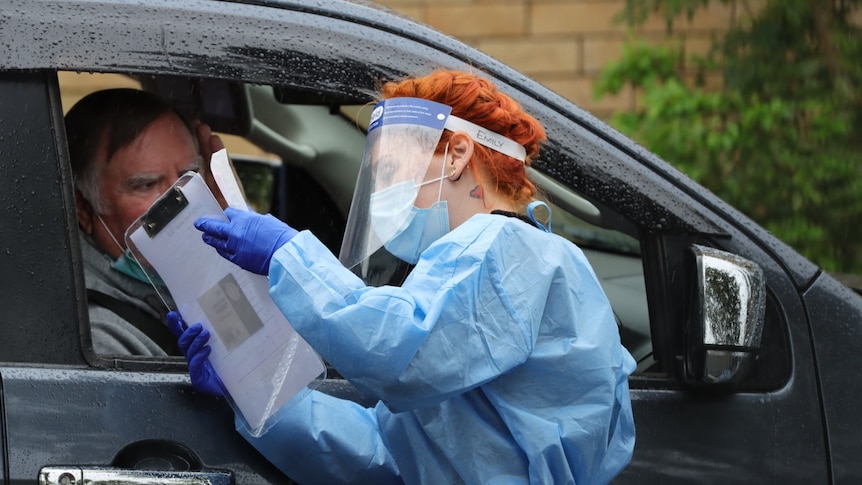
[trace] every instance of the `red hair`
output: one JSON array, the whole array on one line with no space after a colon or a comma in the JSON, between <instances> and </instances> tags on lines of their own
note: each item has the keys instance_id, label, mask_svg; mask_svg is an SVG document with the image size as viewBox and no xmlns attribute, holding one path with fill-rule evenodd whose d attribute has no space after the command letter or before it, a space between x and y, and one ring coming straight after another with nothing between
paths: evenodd
<instances>
[{"instance_id":1,"label":"red hair","mask_svg":"<svg viewBox=\"0 0 862 485\"><path fill-rule=\"evenodd\" d=\"M522 110L521 105L507 95L499 91L491 81L470 73L452 70L436 70L424 77L411 77L395 82L385 83L380 90L384 99L399 97L415 97L433 101L452 107L451 114L470 121L487 129L507 137L526 148L526 161L522 162L476 143L472 160L482 172L488 176L498 192L520 207L534 199L536 188L527 178L525 169L538 154L540 145L547 138L544 129L536 119ZM451 135L450 131L444 131L437 152L442 152Z\"/></svg>"}]
</instances>

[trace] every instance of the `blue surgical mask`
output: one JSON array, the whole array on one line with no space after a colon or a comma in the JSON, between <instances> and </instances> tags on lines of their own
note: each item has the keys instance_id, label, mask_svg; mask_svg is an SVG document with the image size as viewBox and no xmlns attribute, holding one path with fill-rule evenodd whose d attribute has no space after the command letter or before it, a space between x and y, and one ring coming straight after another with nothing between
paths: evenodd
<instances>
[{"instance_id":1,"label":"blue surgical mask","mask_svg":"<svg viewBox=\"0 0 862 485\"><path fill-rule=\"evenodd\" d=\"M412 207L409 221L402 231L398 232L391 240L384 244L385 248L395 256L411 264L416 264L422 252L426 249L435 241L450 231L447 200L437 201L426 209Z\"/></svg>"},{"instance_id":2,"label":"blue surgical mask","mask_svg":"<svg viewBox=\"0 0 862 485\"><path fill-rule=\"evenodd\" d=\"M409 181L398 184L371 195L371 221L377 234L387 250L397 257L411 264L418 262L420 254L435 241L450 231L447 201L441 200L443 180L447 177L443 174L446 164L441 162L441 176L419 184ZM427 209L416 208L413 204L421 187L432 183L439 183L438 200ZM443 161L447 158L448 142L444 150Z\"/></svg>"},{"instance_id":3,"label":"blue surgical mask","mask_svg":"<svg viewBox=\"0 0 862 485\"><path fill-rule=\"evenodd\" d=\"M371 194L370 205L370 222L377 239L382 243L389 241L401 230L405 227L412 216L412 209L420 187L412 181L406 181L391 186L383 190Z\"/></svg>"}]
</instances>

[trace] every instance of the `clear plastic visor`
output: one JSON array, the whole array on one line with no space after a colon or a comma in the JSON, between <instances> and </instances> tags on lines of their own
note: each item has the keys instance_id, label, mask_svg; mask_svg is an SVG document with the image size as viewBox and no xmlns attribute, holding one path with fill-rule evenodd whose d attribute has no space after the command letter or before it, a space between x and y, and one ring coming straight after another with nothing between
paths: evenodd
<instances>
[{"instance_id":1,"label":"clear plastic visor","mask_svg":"<svg viewBox=\"0 0 862 485\"><path fill-rule=\"evenodd\" d=\"M444 125L451 111L450 107L423 99L411 98L392 98L378 103L372 113L365 149L359 172L339 258L346 267L352 268L366 259L381 248L409 223L413 205L442 135Z\"/></svg>"}]
</instances>

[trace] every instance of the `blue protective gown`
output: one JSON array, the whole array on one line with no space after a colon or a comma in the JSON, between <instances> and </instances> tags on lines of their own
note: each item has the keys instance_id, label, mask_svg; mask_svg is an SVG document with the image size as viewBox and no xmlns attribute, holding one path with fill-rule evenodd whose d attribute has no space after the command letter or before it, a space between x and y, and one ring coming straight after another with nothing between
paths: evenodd
<instances>
[{"instance_id":1,"label":"blue protective gown","mask_svg":"<svg viewBox=\"0 0 862 485\"><path fill-rule=\"evenodd\" d=\"M381 401L371 409L315 391L295 400L266 435L255 439L239 429L253 445L285 473L301 483L425 483L429 484L556 483L608 483L629 461L636 441L627 381L636 364L621 343L610 305L582 251L568 241L505 215L478 214L428 247L402 287L369 287L347 269L309 232L302 232L275 253L270 268L270 294L295 328L321 355L362 392Z\"/></svg>"}]
</instances>

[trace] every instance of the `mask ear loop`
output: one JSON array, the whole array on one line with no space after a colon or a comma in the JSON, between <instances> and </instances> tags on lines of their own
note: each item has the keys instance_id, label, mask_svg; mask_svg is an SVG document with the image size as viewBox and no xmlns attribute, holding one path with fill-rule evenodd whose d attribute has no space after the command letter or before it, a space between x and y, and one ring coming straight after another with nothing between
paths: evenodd
<instances>
[{"instance_id":1,"label":"mask ear loop","mask_svg":"<svg viewBox=\"0 0 862 485\"><path fill-rule=\"evenodd\" d=\"M449 143L447 142L445 146L444 151L443 160L441 164L441 174L438 191L438 202L442 201L442 193L443 181L445 178L445 170Z\"/></svg>"},{"instance_id":2,"label":"mask ear loop","mask_svg":"<svg viewBox=\"0 0 862 485\"><path fill-rule=\"evenodd\" d=\"M95 213L95 215L111 239L122 253L126 249L122 247L109 229L99 213Z\"/></svg>"},{"instance_id":3,"label":"mask ear loop","mask_svg":"<svg viewBox=\"0 0 862 485\"><path fill-rule=\"evenodd\" d=\"M534 201L529 203L527 207L527 214L531 221L535 224L542 230L546 232L551 232L551 216L552 216L550 207L545 202L541 201ZM547 221L546 225L541 223L537 218L535 214L535 209L538 207L543 207L547 212Z\"/></svg>"},{"instance_id":4,"label":"mask ear loop","mask_svg":"<svg viewBox=\"0 0 862 485\"><path fill-rule=\"evenodd\" d=\"M95 213L97 218L111 239L121 251L121 253L128 252L136 263L143 269L143 265L141 265L133 251L123 248L108 228L106 224L98 213ZM152 286L162 303L168 311L172 310L165 300L146 270L143 271L143 272L151 286Z\"/></svg>"}]
</instances>

